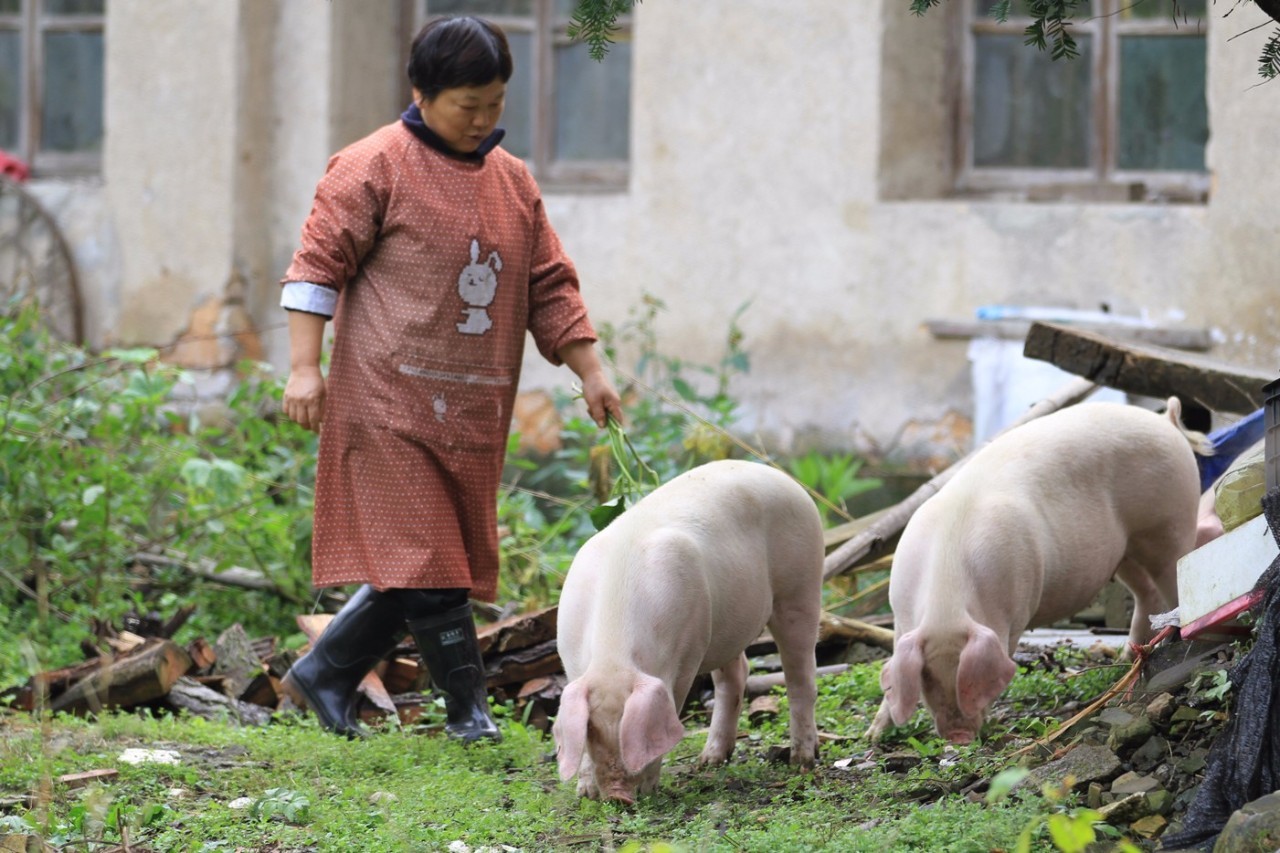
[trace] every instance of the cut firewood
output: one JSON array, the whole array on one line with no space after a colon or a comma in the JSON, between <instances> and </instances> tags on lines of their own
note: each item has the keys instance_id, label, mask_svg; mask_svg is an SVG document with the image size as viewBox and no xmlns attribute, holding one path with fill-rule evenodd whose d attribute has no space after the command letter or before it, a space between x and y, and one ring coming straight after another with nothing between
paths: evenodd
<instances>
[{"instance_id":1,"label":"cut firewood","mask_svg":"<svg viewBox=\"0 0 1280 853\"><path fill-rule=\"evenodd\" d=\"M215 674L223 675L227 681L228 695L240 696L248 686L263 670L261 658L240 623L235 623L221 633L214 644L216 659L214 670Z\"/></svg>"},{"instance_id":2,"label":"cut firewood","mask_svg":"<svg viewBox=\"0 0 1280 853\"><path fill-rule=\"evenodd\" d=\"M785 686L785 674L780 672L749 675L746 682L745 694L749 697L762 696L776 687ZM846 663L817 667L816 672L818 676L838 674L847 671L851 666Z\"/></svg>"},{"instance_id":3,"label":"cut firewood","mask_svg":"<svg viewBox=\"0 0 1280 853\"><path fill-rule=\"evenodd\" d=\"M530 647L554 639L556 635L558 607L552 606L543 609L513 616L479 628L477 634L480 650L483 655L496 654Z\"/></svg>"},{"instance_id":4,"label":"cut firewood","mask_svg":"<svg viewBox=\"0 0 1280 853\"><path fill-rule=\"evenodd\" d=\"M486 673L487 683L490 688L505 687L515 684L522 684L534 678L551 675L564 670L558 653L555 638L536 645L499 656L486 663Z\"/></svg>"},{"instance_id":5,"label":"cut firewood","mask_svg":"<svg viewBox=\"0 0 1280 853\"><path fill-rule=\"evenodd\" d=\"M164 699L165 704L172 708L212 720L227 720L244 725L260 726L270 722L272 712L268 707L235 699L207 687L191 678L184 677L177 680Z\"/></svg>"},{"instance_id":6,"label":"cut firewood","mask_svg":"<svg viewBox=\"0 0 1280 853\"><path fill-rule=\"evenodd\" d=\"M193 670L197 672L203 672L212 668L217 659L217 655L212 645L204 637L198 637L187 646L187 650L193 661Z\"/></svg>"},{"instance_id":7,"label":"cut firewood","mask_svg":"<svg viewBox=\"0 0 1280 853\"><path fill-rule=\"evenodd\" d=\"M80 713L108 708L129 707L163 697L180 677L187 673L193 663L185 650L171 641L162 639L153 639L128 657L121 658L105 666L99 666L95 671L73 684L50 704L51 710Z\"/></svg>"},{"instance_id":8,"label":"cut firewood","mask_svg":"<svg viewBox=\"0 0 1280 853\"><path fill-rule=\"evenodd\" d=\"M859 642L892 651L893 645L893 631L872 625L862 621L824 612L821 617L820 630L820 641L833 636L855 642Z\"/></svg>"},{"instance_id":9,"label":"cut firewood","mask_svg":"<svg viewBox=\"0 0 1280 853\"><path fill-rule=\"evenodd\" d=\"M397 656L386 662L385 667L380 676L388 692L393 696L409 692L424 687L424 682L425 671L418 661L412 658Z\"/></svg>"}]
</instances>

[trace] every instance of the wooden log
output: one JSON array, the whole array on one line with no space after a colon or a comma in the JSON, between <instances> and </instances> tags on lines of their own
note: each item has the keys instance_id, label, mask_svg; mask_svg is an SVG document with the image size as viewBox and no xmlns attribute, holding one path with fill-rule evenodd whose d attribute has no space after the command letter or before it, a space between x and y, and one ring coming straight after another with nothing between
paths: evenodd
<instances>
[{"instance_id":1,"label":"wooden log","mask_svg":"<svg viewBox=\"0 0 1280 853\"><path fill-rule=\"evenodd\" d=\"M271 720L272 711L268 707L235 699L205 686L191 678L184 677L177 680L164 699L164 703L173 709L183 711L208 719L220 721L225 720L242 725L263 726Z\"/></svg>"},{"instance_id":2,"label":"wooden log","mask_svg":"<svg viewBox=\"0 0 1280 853\"><path fill-rule=\"evenodd\" d=\"M1163 398L1173 395L1213 411L1248 414L1262 407L1265 397L1262 387L1278 377L1271 371L1246 368L1191 354L1153 345L1117 340L1114 336L1056 324L1037 322L1032 325L1027 335L1023 356L1048 362L1064 370L1105 386L1136 395Z\"/></svg>"},{"instance_id":3,"label":"wooden log","mask_svg":"<svg viewBox=\"0 0 1280 853\"><path fill-rule=\"evenodd\" d=\"M171 641L163 639L153 639L133 654L104 666L73 684L50 704L51 710L81 713L108 708L128 707L160 698L167 694L175 682L191 668L191 660L184 649Z\"/></svg>"},{"instance_id":4,"label":"wooden log","mask_svg":"<svg viewBox=\"0 0 1280 853\"><path fill-rule=\"evenodd\" d=\"M747 676L745 692L746 696L753 697L766 694L776 687L785 685L785 674L780 672ZM818 666L815 673L819 676L837 674L847 671L851 665L847 663Z\"/></svg>"},{"instance_id":5,"label":"wooden log","mask_svg":"<svg viewBox=\"0 0 1280 853\"><path fill-rule=\"evenodd\" d=\"M823 612L819 628L820 641L834 637L875 646L889 651L893 650L893 631L858 620L839 616L828 612Z\"/></svg>"},{"instance_id":6,"label":"wooden log","mask_svg":"<svg viewBox=\"0 0 1280 853\"><path fill-rule=\"evenodd\" d=\"M513 616L478 628L477 635L482 655L501 653L531 647L555 638L557 630L558 607L552 606L543 609Z\"/></svg>"},{"instance_id":7,"label":"wooden log","mask_svg":"<svg viewBox=\"0 0 1280 853\"><path fill-rule=\"evenodd\" d=\"M867 561L881 556L900 533L919 506L945 485L962 465L974 455L973 451L921 486L911 495L879 516L875 522L846 541L827 556L824 563L824 581ZM1095 382L1077 378L1033 406L1021 417L997 435L1001 435L1022 424L1081 401L1098 388Z\"/></svg>"},{"instance_id":8,"label":"wooden log","mask_svg":"<svg viewBox=\"0 0 1280 853\"><path fill-rule=\"evenodd\" d=\"M229 696L240 696L254 679L263 672L261 659L244 629L239 623L234 623L220 634L214 644L216 659L213 672L226 678Z\"/></svg>"},{"instance_id":9,"label":"wooden log","mask_svg":"<svg viewBox=\"0 0 1280 853\"><path fill-rule=\"evenodd\" d=\"M513 684L522 683L541 676L547 676L564 671L558 652L555 638L537 645L500 655L486 662L486 678L489 689L505 687Z\"/></svg>"},{"instance_id":10,"label":"wooden log","mask_svg":"<svg viewBox=\"0 0 1280 853\"><path fill-rule=\"evenodd\" d=\"M193 670L203 673L213 667L217 659L217 654L212 645L204 637L198 637L187 646L187 650L193 661Z\"/></svg>"}]
</instances>

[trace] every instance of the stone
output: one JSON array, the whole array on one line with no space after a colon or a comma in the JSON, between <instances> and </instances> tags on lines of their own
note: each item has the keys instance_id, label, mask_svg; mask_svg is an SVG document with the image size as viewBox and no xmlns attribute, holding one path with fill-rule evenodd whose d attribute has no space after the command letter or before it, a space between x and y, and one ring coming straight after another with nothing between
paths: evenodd
<instances>
[{"instance_id":1,"label":"stone","mask_svg":"<svg viewBox=\"0 0 1280 853\"><path fill-rule=\"evenodd\" d=\"M1213 849L1213 853L1272 853L1280 848L1280 792L1275 792L1245 804L1231 816L1218 838Z\"/></svg>"},{"instance_id":2,"label":"stone","mask_svg":"<svg viewBox=\"0 0 1280 853\"><path fill-rule=\"evenodd\" d=\"M1168 822L1165 818L1159 815L1151 815L1133 822L1130 826L1130 830L1135 834L1148 839L1157 837L1164 829L1167 826Z\"/></svg>"},{"instance_id":3,"label":"stone","mask_svg":"<svg viewBox=\"0 0 1280 853\"><path fill-rule=\"evenodd\" d=\"M1186 757L1179 759L1175 762L1175 766L1178 771L1187 775L1192 775L1198 773L1205 768L1208 751L1203 748L1194 748Z\"/></svg>"},{"instance_id":4,"label":"stone","mask_svg":"<svg viewBox=\"0 0 1280 853\"><path fill-rule=\"evenodd\" d=\"M1071 776L1074 780L1074 791L1085 791L1091 782L1104 782L1112 779L1123 769L1120 760L1113 751L1103 746L1083 745L1074 748L1058 759L1035 769L1014 788L1038 790L1046 783L1057 784Z\"/></svg>"},{"instance_id":5,"label":"stone","mask_svg":"<svg viewBox=\"0 0 1280 853\"><path fill-rule=\"evenodd\" d=\"M1147 717L1136 717L1130 723L1113 726L1108 737L1107 746L1114 751L1119 751L1138 746L1148 740L1155 732L1153 723Z\"/></svg>"},{"instance_id":6,"label":"stone","mask_svg":"<svg viewBox=\"0 0 1280 853\"><path fill-rule=\"evenodd\" d=\"M1176 708L1176 699L1171 693L1161 693L1147 705L1145 712L1147 716L1157 724L1167 723Z\"/></svg>"},{"instance_id":7,"label":"stone","mask_svg":"<svg viewBox=\"0 0 1280 853\"><path fill-rule=\"evenodd\" d=\"M1118 795L1126 795L1136 793L1147 793L1160 787L1158 781L1150 777L1132 771L1123 774L1115 779L1111 786L1111 793Z\"/></svg>"},{"instance_id":8,"label":"stone","mask_svg":"<svg viewBox=\"0 0 1280 853\"><path fill-rule=\"evenodd\" d=\"M1150 811L1154 814L1168 814L1172 809L1174 801L1174 796L1170 791L1162 789L1158 789L1147 793L1147 801Z\"/></svg>"},{"instance_id":9,"label":"stone","mask_svg":"<svg viewBox=\"0 0 1280 853\"><path fill-rule=\"evenodd\" d=\"M1135 719L1134 715L1118 707L1107 707L1098 714L1097 719L1098 722L1112 727L1131 724Z\"/></svg>"},{"instance_id":10,"label":"stone","mask_svg":"<svg viewBox=\"0 0 1280 853\"><path fill-rule=\"evenodd\" d=\"M1088 784L1086 800L1087 807L1096 810L1102 805L1103 786L1097 782L1092 782Z\"/></svg>"},{"instance_id":11,"label":"stone","mask_svg":"<svg viewBox=\"0 0 1280 853\"><path fill-rule=\"evenodd\" d=\"M1140 793L1135 793L1117 799L1113 802L1104 806L1098 810L1101 817L1104 821L1114 826L1130 823L1141 818L1149 816L1150 812L1146 796Z\"/></svg>"},{"instance_id":12,"label":"stone","mask_svg":"<svg viewBox=\"0 0 1280 853\"><path fill-rule=\"evenodd\" d=\"M1149 771L1162 761L1168 758L1170 754L1169 743L1162 737L1157 735L1150 738L1132 755L1130 759L1135 768L1140 771Z\"/></svg>"}]
</instances>

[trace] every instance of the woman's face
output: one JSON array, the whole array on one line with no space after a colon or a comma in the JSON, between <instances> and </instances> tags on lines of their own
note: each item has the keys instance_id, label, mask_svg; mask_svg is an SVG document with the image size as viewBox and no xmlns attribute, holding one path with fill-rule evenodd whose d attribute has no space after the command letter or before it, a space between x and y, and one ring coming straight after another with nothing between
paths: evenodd
<instances>
[{"instance_id":1,"label":"woman's face","mask_svg":"<svg viewBox=\"0 0 1280 853\"><path fill-rule=\"evenodd\" d=\"M458 87L442 90L433 100L427 100L418 90L414 89L414 99L418 106L425 124L442 139L451 149L460 153L472 153L494 130L504 109L506 85L502 80L496 79L487 85Z\"/></svg>"}]
</instances>

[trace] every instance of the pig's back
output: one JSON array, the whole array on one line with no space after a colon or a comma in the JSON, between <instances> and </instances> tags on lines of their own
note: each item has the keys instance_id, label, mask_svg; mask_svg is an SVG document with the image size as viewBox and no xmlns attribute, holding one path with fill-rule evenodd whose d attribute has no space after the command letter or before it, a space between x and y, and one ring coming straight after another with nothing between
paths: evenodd
<instances>
[{"instance_id":1,"label":"pig's back","mask_svg":"<svg viewBox=\"0 0 1280 853\"><path fill-rule=\"evenodd\" d=\"M967 575L966 582L987 588L977 598L997 597L1005 575L1034 557L1044 570L1034 581L1038 589L1023 601L1041 603L1028 613L1033 624L1058 616L1056 609L1071 609L1078 591L1102 585L1125 556L1140 553L1146 563L1171 565L1192 546L1199 495L1199 477L1190 441L1165 416L1123 404L1095 403L1076 406L1028 423L996 439L980 451L929 501L931 517L953 521L963 515L966 523L953 525L952 565ZM1022 557L1000 561L991 556L1015 546L1021 549ZM982 573L974 566L1007 563L1001 572Z\"/></svg>"}]
</instances>

